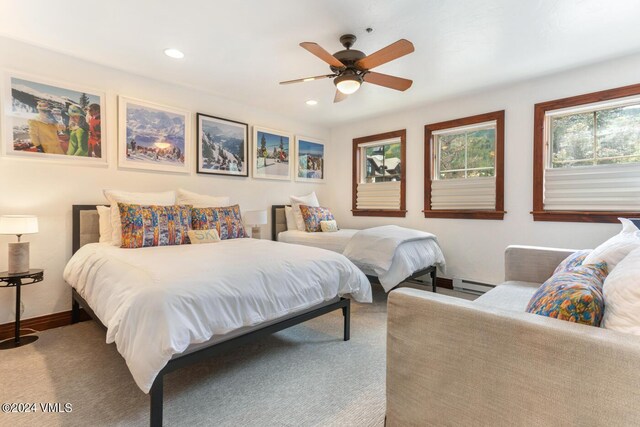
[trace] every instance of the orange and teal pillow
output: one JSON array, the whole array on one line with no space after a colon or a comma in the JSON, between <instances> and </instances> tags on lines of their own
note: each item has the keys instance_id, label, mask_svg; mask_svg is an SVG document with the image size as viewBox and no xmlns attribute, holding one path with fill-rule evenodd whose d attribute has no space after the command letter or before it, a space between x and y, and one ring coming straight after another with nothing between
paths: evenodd
<instances>
[{"instance_id":1,"label":"orange and teal pillow","mask_svg":"<svg viewBox=\"0 0 640 427\"><path fill-rule=\"evenodd\" d=\"M193 230L205 230L216 229L221 240L249 237L242 221L239 204L234 206L222 207L200 208L193 208L191 213L192 227Z\"/></svg>"},{"instance_id":2,"label":"orange and teal pillow","mask_svg":"<svg viewBox=\"0 0 640 427\"><path fill-rule=\"evenodd\" d=\"M591 252L591 250L580 250L573 253L563 260L555 269L554 274L564 271L570 270L583 264L584 260Z\"/></svg>"},{"instance_id":3,"label":"orange and teal pillow","mask_svg":"<svg viewBox=\"0 0 640 427\"><path fill-rule=\"evenodd\" d=\"M322 231L321 226L321 221L332 221L335 219L329 209L322 207L314 207L306 205L299 205L300 210L302 215L305 226L305 230L308 232L315 232Z\"/></svg>"},{"instance_id":4,"label":"orange and teal pillow","mask_svg":"<svg viewBox=\"0 0 640 427\"><path fill-rule=\"evenodd\" d=\"M179 205L165 206L118 203L122 228L122 248L138 248L158 246L180 245L189 243L188 232L191 228L191 205Z\"/></svg>"},{"instance_id":5,"label":"orange and teal pillow","mask_svg":"<svg viewBox=\"0 0 640 427\"><path fill-rule=\"evenodd\" d=\"M604 312L603 284L608 272L607 264L603 261L597 264L581 265L556 273L543 284L534 294L528 304L526 311L530 313L593 326L599 326Z\"/></svg>"}]
</instances>

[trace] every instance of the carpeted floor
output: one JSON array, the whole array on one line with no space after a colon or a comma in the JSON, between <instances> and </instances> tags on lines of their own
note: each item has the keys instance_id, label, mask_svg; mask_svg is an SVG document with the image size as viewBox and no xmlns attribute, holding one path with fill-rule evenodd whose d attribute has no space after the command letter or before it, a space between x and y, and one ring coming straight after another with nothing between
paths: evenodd
<instances>
[{"instance_id":1,"label":"carpeted floor","mask_svg":"<svg viewBox=\"0 0 640 427\"><path fill-rule=\"evenodd\" d=\"M337 311L280 332L255 343L232 350L223 356L174 372L165 377L164 425L180 426L383 426L385 407L385 361L386 295L375 286L374 304L352 304L351 341L342 341L342 313ZM39 340L30 345L0 353L0 403L71 403L72 413L43 413L39 405L35 413L0 413L0 426L118 426L148 425L149 398L134 383L124 361L113 345L105 345L103 330L93 322L82 323L39 333Z\"/></svg>"}]
</instances>

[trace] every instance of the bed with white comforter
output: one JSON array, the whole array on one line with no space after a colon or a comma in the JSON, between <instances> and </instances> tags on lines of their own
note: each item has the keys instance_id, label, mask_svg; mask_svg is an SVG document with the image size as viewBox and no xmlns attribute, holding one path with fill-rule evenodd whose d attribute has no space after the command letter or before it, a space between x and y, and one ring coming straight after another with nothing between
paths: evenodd
<instances>
[{"instance_id":1,"label":"bed with white comforter","mask_svg":"<svg viewBox=\"0 0 640 427\"><path fill-rule=\"evenodd\" d=\"M444 256L435 235L418 230L404 228L393 225L389 225L362 230L350 229L341 229L336 232L310 232L295 230L286 230L277 234L278 241L293 244L322 248L343 254L368 275L377 277L386 293L415 273L434 265L444 271L445 265Z\"/></svg>"},{"instance_id":2,"label":"bed with white comforter","mask_svg":"<svg viewBox=\"0 0 640 427\"><path fill-rule=\"evenodd\" d=\"M194 344L207 342L213 337L282 317L347 294L359 302L371 302L371 287L365 275L343 255L311 247L304 248L265 240L247 239L234 239L212 244L154 247L138 249L123 249L107 244L94 243L85 245L76 252L65 268L64 279L84 298L107 329L106 343L115 342L118 350L125 360L137 384L144 392L148 392L156 376L174 355L182 353Z\"/></svg>"}]
</instances>

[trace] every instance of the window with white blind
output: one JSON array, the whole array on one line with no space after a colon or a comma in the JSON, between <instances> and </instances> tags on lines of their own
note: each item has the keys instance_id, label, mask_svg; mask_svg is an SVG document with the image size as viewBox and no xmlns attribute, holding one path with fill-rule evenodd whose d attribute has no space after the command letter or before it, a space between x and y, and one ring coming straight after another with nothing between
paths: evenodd
<instances>
[{"instance_id":1,"label":"window with white blind","mask_svg":"<svg viewBox=\"0 0 640 427\"><path fill-rule=\"evenodd\" d=\"M500 111L466 118L425 125L425 217L495 219L503 219L503 189L502 167L504 111Z\"/></svg>"},{"instance_id":2,"label":"window with white blind","mask_svg":"<svg viewBox=\"0 0 640 427\"><path fill-rule=\"evenodd\" d=\"M534 137L534 220L615 222L619 216L636 216L640 209L640 85L628 87L549 102L536 105L536 133Z\"/></svg>"},{"instance_id":3,"label":"window with white blind","mask_svg":"<svg viewBox=\"0 0 640 427\"><path fill-rule=\"evenodd\" d=\"M353 139L353 214L359 216L404 216L406 212L405 207L405 174L404 170L405 156L405 130Z\"/></svg>"}]
</instances>

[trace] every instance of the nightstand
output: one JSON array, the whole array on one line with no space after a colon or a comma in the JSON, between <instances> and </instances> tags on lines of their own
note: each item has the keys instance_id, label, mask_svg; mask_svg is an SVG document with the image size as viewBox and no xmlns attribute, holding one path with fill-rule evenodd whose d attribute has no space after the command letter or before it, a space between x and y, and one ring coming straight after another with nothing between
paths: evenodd
<instances>
[{"instance_id":1,"label":"nightstand","mask_svg":"<svg viewBox=\"0 0 640 427\"><path fill-rule=\"evenodd\" d=\"M15 348L32 343L39 338L34 335L28 335L20 338L20 319L21 287L43 281L43 269L30 269L29 271L22 273L10 274L6 271L0 273L0 287L16 287L15 331L14 338L5 340L0 343L0 350Z\"/></svg>"}]
</instances>

